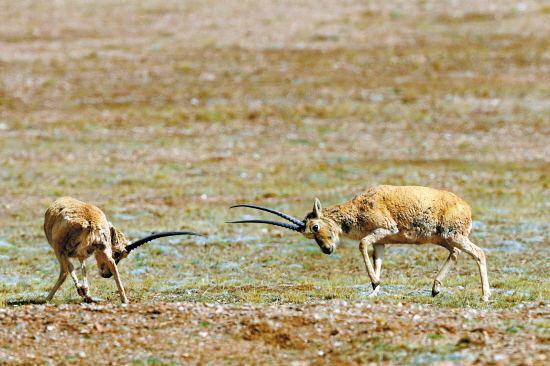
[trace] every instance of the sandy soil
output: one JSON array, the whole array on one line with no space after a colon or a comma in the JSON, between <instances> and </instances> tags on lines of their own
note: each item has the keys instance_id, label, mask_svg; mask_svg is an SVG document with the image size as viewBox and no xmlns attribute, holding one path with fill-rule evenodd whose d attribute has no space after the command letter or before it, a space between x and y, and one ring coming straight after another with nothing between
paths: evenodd
<instances>
[{"instance_id":1,"label":"sandy soil","mask_svg":"<svg viewBox=\"0 0 550 366\"><path fill-rule=\"evenodd\" d=\"M547 306L533 304L508 310L490 311L467 309L440 309L424 305L371 303L367 302L348 303L344 301L336 300L313 305L238 306L211 304L174 303L115 305L96 305L25 306L0 310L0 361L18 364L41 363L117 364L126 363L168 364L172 363L211 364L263 363L276 361L281 364L332 364L405 363L417 364L434 363L445 365L454 363L507 365L511 364L540 365L547 364L549 335L532 333L535 324L549 318L550 310ZM438 350L449 350L445 356L437 355ZM411 356L410 351L415 349L421 351Z\"/></svg>"}]
</instances>

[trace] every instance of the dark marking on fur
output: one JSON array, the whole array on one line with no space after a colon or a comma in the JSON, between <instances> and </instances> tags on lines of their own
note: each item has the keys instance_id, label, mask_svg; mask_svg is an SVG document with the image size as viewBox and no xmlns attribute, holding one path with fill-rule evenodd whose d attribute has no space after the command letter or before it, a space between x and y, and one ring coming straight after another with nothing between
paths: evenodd
<instances>
[{"instance_id":1,"label":"dark marking on fur","mask_svg":"<svg viewBox=\"0 0 550 366\"><path fill-rule=\"evenodd\" d=\"M103 242L97 242L92 245L93 248L101 251L105 250L107 247L105 243Z\"/></svg>"},{"instance_id":2,"label":"dark marking on fur","mask_svg":"<svg viewBox=\"0 0 550 366\"><path fill-rule=\"evenodd\" d=\"M69 230L62 240L61 253L69 257L74 257L76 254L76 250L79 244L80 243L75 240L79 237L80 233L81 232L77 229L71 229L73 230Z\"/></svg>"},{"instance_id":3,"label":"dark marking on fur","mask_svg":"<svg viewBox=\"0 0 550 366\"><path fill-rule=\"evenodd\" d=\"M348 234L350 232L351 228L351 220L342 220L341 224L341 228L344 233Z\"/></svg>"}]
</instances>

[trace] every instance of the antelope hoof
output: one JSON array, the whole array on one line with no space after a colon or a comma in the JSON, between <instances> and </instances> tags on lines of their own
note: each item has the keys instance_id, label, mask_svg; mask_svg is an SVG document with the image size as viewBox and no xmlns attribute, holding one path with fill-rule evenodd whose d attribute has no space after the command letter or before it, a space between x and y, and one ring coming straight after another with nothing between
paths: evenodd
<instances>
[{"instance_id":1,"label":"antelope hoof","mask_svg":"<svg viewBox=\"0 0 550 366\"><path fill-rule=\"evenodd\" d=\"M98 301L89 296L84 296L83 302L88 303L95 303Z\"/></svg>"},{"instance_id":2,"label":"antelope hoof","mask_svg":"<svg viewBox=\"0 0 550 366\"><path fill-rule=\"evenodd\" d=\"M373 285L373 291L367 296L370 298L378 296L380 289L380 288L379 284L374 284L373 282L372 287Z\"/></svg>"},{"instance_id":3,"label":"antelope hoof","mask_svg":"<svg viewBox=\"0 0 550 366\"><path fill-rule=\"evenodd\" d=\"M441 283L436 279L433 284L432 291L432 297L434 297L440 293Z\"/></svg>"},{"instance_id":4,"label":"antelope hoof","mask_svg":"<svg viewBox=\"0 0 550 366\"><path fill-rule=\"evenodd\" d=\"M77 291L78 295L84 298L85 298L89 297L88 293L89 289L87 286L80 284L78 285L77 286Z\"/></svg>"}]
</instances>

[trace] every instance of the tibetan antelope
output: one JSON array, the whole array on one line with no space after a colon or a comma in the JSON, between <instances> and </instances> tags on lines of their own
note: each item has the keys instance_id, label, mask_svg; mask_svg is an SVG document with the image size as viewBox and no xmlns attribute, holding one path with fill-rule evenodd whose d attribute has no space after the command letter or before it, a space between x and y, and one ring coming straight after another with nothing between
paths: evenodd
<instances>
[{"instance_id":1,"label":"tibetan antelope","mask_svg":"<svg viewBox=\"0 0 550 366\"><path fill-rule=\"evenodd\" d=\"M85 203L70 197L64 197L56 200L47 210L45 214L44 229L47 240L54 250L60 264L60 271L59 278L47 297L47 301L51 300L69 273L79 294L86 302L93 302L89 291L85 260L94 253L100 275L105 278L113 276L123 303L128 303L124 288L121 282L117 264L136 248L154 239L168 236L181 235L201 235L187 231L179 231L155 233L138 240L130 244L122 232L115 228L107 219L104 213L97 207L91 204ZM76 258L80 261L83 281L79 282L74 267L68 258Z\"/></svg>"},{"instance_id":2,"label":"tibetan antelope","mask_svg":"<svg viewBox=\"0 0 550 366\"><path fill-rule=\"evenodd\" d=\"M370 296L376 296L380 288L380 272L386 244L417 244L432 243L446 248L449 252L449 256L435 278L432 289L432 296L436 296L440 291L442 281L457 260L458 254L462 251L471 256L477 263L481 279L483 300L488 301L490 293L486 267L486 259L483 250L470 241L468 237L472 227L471 208L466 202L451 192L418 186L396 186L382 185L371 188L345 203L328 207L323 209L320 202L316 197L312 211L305 216L303 221L286 214L264 207L247 204L240 204L231 207L248 207L272 213L289 221L289 223L265 220L246 220L232 221L228 223L262 223L278 226L299 232L309 239L314 239L325 254L331 254L335 249L341 235L359 241L359 248L374 290ZM368 245L373 245L374 266L369 256Z\"/></svg>"}]
</instances>

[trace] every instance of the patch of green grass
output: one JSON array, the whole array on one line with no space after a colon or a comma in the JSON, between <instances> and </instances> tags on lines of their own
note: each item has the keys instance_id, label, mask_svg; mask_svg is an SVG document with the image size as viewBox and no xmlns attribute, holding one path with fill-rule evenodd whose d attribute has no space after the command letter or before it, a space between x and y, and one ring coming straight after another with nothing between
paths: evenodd
<instances>
[{"instance_id":1,"label":"patch of green grass","mask_svg":"<svg viewBox=\"0 0 550 366\"><path fill-rule=\"evenodd\" d=\"M132 365L142 365L146 366L150 365L154 366L163 365L161 366L168 365L176 365L177 363L173 361L166 360L163 358L153 356L142 359L135 359L132 361Z\"/></svg>"}]
</instances>

